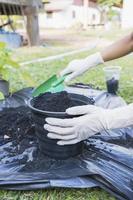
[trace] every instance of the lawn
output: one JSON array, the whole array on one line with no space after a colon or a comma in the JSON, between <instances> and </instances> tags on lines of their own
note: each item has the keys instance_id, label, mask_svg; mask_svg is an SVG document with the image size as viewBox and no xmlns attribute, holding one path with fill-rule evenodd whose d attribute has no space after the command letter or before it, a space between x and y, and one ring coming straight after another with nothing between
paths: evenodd
<instances>
[{"instance_id":1,"label":"lawn","mask_svg":"<svg viewBox=\"0 0 133 200\"><path fill-rule=\"evenodd\" d=\"M71 60L76 59L83 58L88 55L99 50L100 49L95 49L88 52L81 53L76 55L49 62L36 63L34 64L21 67L21 71L26 72L30 77L31 78L27 77L22 78L20 72L20 71L11 74L11 87L12 91L13 91L29 86L36 86L41 83L45 80L52 75L56 73L59 74L59 73ZM121 66L122 70L121 69L120 90L119 95L120 95L129 103L133 101L133 95L132 91L133 83L133 75L132 58L132 54L122 58L109 62L106 63L106 67L108 65L116 65ZM98 86L102 89L106 88L105 84L103 68L105 66L101 65L97 67L84 74L84 75L74 80L72 83L77 82L87 83L91 83L96 86Z\"/></svg>"},{"instance_id":2,"label":"lawn","mask_svg":"<svg viewBox=\"0 0 133 200\"><path fill-rule=\"evenodd\" d=\"M116 200L111 195L103 190L99 189L49 189L45 190L36 191L28 192L16 192L0 191L0 200L76 200L74 199L81 200ZM42 63L36 63L22 68L21 71L25 72L30 75L30 79L21 77L20 72L12 73L11 76L11 87L13 91L29 86L36 86L45 80L53 74L56 73L58 74L71 60L78 58L82 58L90 54L99 50L98 48L91 51L82 53L55 61ZM121 77L120 84L120 90L119 94L125 99L127 103L133 102L133 73L132 54L123 58L107 63L107 65L118 65L122 67ZM102 71L103 66L100 66L88 72L74 81L73 82L91 83L95 85L100 87L101 89L105 89L105 85L104 76L103 69ZM23 61L27 59L28 60L37 57L41 57L55 54L55 49L52 50L52 53L48 48L48 51L42 53L41 49L34 48L33 53L26 57L26 53L27 49L21 49L14 53L14 57L17 57L19 61ZM59 48L57 47L59 51L58 53L64 52L64 48ZM113 38L112 37L111 32L109 35L109 39ZM65 46L66 50L70 50L73 48L69 48ZM114 36L115 39L118 36ZM39 52L40 53L36 53L36 51ZM43 50L45 51L45 47Z\"/></svg>"},{"instance_id":3,"label":"lawn","mask_svg":"<svg viewBox=\"0 0 133 200\"><path fill-rule=\"evenodd\" d=\"M14 191L14 192L5 191L1 191L0 194L0 200L76 200L74 199L79 200L115 200L115 198L111 197L108 193L102 190L98 189L47 189L45 190L35 191L29 192L31 191L23 192L18 192Z\"/></svg>"}]
</instances>

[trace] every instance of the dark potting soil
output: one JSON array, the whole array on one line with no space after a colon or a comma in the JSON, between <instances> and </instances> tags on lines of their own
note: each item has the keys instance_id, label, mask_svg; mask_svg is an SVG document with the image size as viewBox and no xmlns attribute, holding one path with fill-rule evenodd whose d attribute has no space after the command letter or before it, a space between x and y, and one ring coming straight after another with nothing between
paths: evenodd
<instances>
[{"instance_id":1,"label":"dark potting soil","mask_svg":"<svg viewBox=\"0 0 133 200\"><path fill-rule=\"evenodd\" d=\"M14 161L19 163L19 165L24 164L23 168L19 169L22 171L27 172L36 172L49 170L58 168L65 164L67 164L77 159L77 155L75 158L71 158L67 160L61 160L53 159L47 156L46 156L40 152L38 147L38 143L35 132L34 125L31 119L31 114L30 110L26 107L22 106L23 107L15 108L7 108L0 112L0 146L1 148L3 143L4 144L12 143L12 145L10 146L5 146L2 151L0 155L0 163L7 163L11 163ZM132 148L133 141L132 138L128 137L127 138L123 143L122 140L117 140L116 144L129 147L129 144ZM28 161L28 156L23 154L27 148L28 149L30 150L28 154L32 154L32 159ZM115 143L116 142L112 140L108 141L111 143ZM35 148L33 152L29 149ZM3 159L1 156L3 152ZM82 152L85 153L85 150ZM5 162L5 158L6 158L6 162ZM89 153L89 151L86 152Z\"/></svg>"},{"instance_id":2,"label":"dark potting soil","mask_svg":"<svg viewBox=\"0 0 133 200\"><path fill-rule=\"evenodd\" d=\"M31 142L36 139L35 132L35 128L33 123L31 119L31 113L29 109L29 108L22 106L23 107L13 108L8 108L2 109L4 110L0 112L0 141L12 141L12 145L16 147L16 153L22 153L26 148L31 146Z\"/></svg>"},{"instance_id":3,"label":"dark potting soil","mask_svg":"<svg viewBox=\"0 0 133 200\"><path fill-rule=\"evenodd\" d=\"M118 90L119 82L119 81L114 78L111 79L106 82L107 86L107 91L112 94L116 94Z\"/></svg>"},{"instance_id":4,"label":"dark potting soil","mask_svg":"<svg viewBox=\"0 0 133 200\"><path fill-rule=\"evenodd\" d=\"M85 105L83 104L85 103L74 100L71 99L69 93L68 93L65 91L57 93L50 93L50 92L42 94L35 98L34 103L34 107L40 110L46 111L57 112L65 112L65 111L67 108L81 105ZM94 100L92 99L90 99L90 104L93 104L94 102Z\"/></svg>"},{"instance_id":5,"label":"dark potting soil","mask_svg":"<svg viewBox=\"0 0 133 200\"><path fill-rule=\"evenodd\" d=\"M19 171L28 172L39 172L57 168L66 163L67 163L67 160L60 160L51 158L45 155L40 152L37 137L36 137L34 125L32 121L31 114L29 108L22 106L23 107L13 108L7 108L0 112L0 147L3 147L2 151L0 155L0 164L3 163L7 164L11 163L12 164L13 162L18 163L20 167ZM23 167L21 169L21 165L22 163Z\"/></svg>"},{"instance_id":6,"label":"dark potting soil","mask_svg":"<svg viewBox=\"0 0 133 200\"><path fill-rule=\"evenodd\" d=\"M45 155L40 152L37 137L36 137L34 124L31 117L31 112L28 107L20 106L22 107L14 108L7 108L0 112L0 147L4 146L2 150L3 156L0 153L0 163L4 163L8 164L9 163L18 162L20 166L20 170L19 171L29 172L33 171L36 172L49 170L53 168L56 168L67 162L66 160L60 160L51 158ZM21 165L25 164L24 165L21 169ZM29 161L29 157L31 158Z\"/></svg>"}]
</instances>

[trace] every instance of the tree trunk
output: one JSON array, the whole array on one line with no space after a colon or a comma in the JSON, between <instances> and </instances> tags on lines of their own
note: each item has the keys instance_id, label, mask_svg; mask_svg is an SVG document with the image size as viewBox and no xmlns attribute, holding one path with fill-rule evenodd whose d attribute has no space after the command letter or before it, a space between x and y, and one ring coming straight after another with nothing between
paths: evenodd
<instances>
[{"instance_id":1,"label":"tree trunk","mask_svg":"<svg viewBox=\"0 0 133 200\"><path fill-rule=\"evenodd\" d=\"M27 26L26 24L28 37L29 45L31 46L35 46L40 44L39 28L38 15L37 8L35 7L28 7L30 8L26 8L25 13L27 17Z\"/></svg>"},{"instance_id":2,"label":"tree trunk","mask_svg":"<svg viewBox=\"0 0 133 200\"><path fill-rule=\"evenodd\" d=\"M85 0L83 1L84 11L84 19L83 28L86 29L87 29L88 25L88 12L89 4L89 0Z\"/></svg>"}]
</instances>

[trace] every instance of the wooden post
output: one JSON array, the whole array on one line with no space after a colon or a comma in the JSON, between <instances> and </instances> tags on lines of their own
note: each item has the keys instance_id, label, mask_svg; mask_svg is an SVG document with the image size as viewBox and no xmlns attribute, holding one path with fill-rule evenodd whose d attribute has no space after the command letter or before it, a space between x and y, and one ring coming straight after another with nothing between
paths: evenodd
<instances>
[{"instance_id":1,"label":"wooden post","mask_svg":"<svg viewBox=\"0 0 133 200\"><path fill-rule=\"evenodd\" d=\"M83 1L84 11L84 19L83 28L86 30L88 26L88 10L89 4L89 0L85 0Z\"/></svg>"},{"instance_id":2,"label":"wooden post","mask_svg":"<svg viewBox=\"0 0 133 200\"><path fill-rule=\"evenodd\" d=\"M26 26L27 30L28 40L30 46L35 46L40 44L39 28L38 14L37 9L36 7L27 7L24 12L25 12L27 18L27 22Z\"/></svg>"}]
</instances>

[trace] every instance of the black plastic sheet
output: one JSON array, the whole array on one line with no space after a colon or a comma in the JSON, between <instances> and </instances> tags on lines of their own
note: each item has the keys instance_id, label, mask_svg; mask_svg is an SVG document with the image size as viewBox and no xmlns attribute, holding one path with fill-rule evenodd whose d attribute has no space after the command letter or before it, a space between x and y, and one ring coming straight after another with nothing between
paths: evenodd
<instances>
[{"instance_id":1,"label":"black plastic sheet","mask_svg":"<svg viewBox=\"0 0 133 200\"><path fill-rule=\"evenodd\" d=\"M55 160L48 157L44 156L42 162L42 155L39 153L37 139L32 137L31 145L22 152L14 155L14 151L17 146L13 145L14 143L13 138L0 138L0 189L19 190L32 190L53 187L85 188L100 187L109 192L117 198L121 200L123 199L132 200L133 198L133 127L129 127L124 129L112 130L108 132L103 132L92 137L89 140L85 141L85 147L83 153L80 155L63 161L61 160ZM103 91L92 89L89 86L71 87L66 88L67 91L75 93L83 94L89 97L93 97L96 102L95 104L102 107L113 108L125 105L124 101L121 97L113 96ZM27 99L31 96L32 88L28 88L17 92L5 100L0 102L1 113L4 108L17 107L24 105L26 106ZM44 167L39 167L40 164Z\"/></svg>"}]
</instances>

